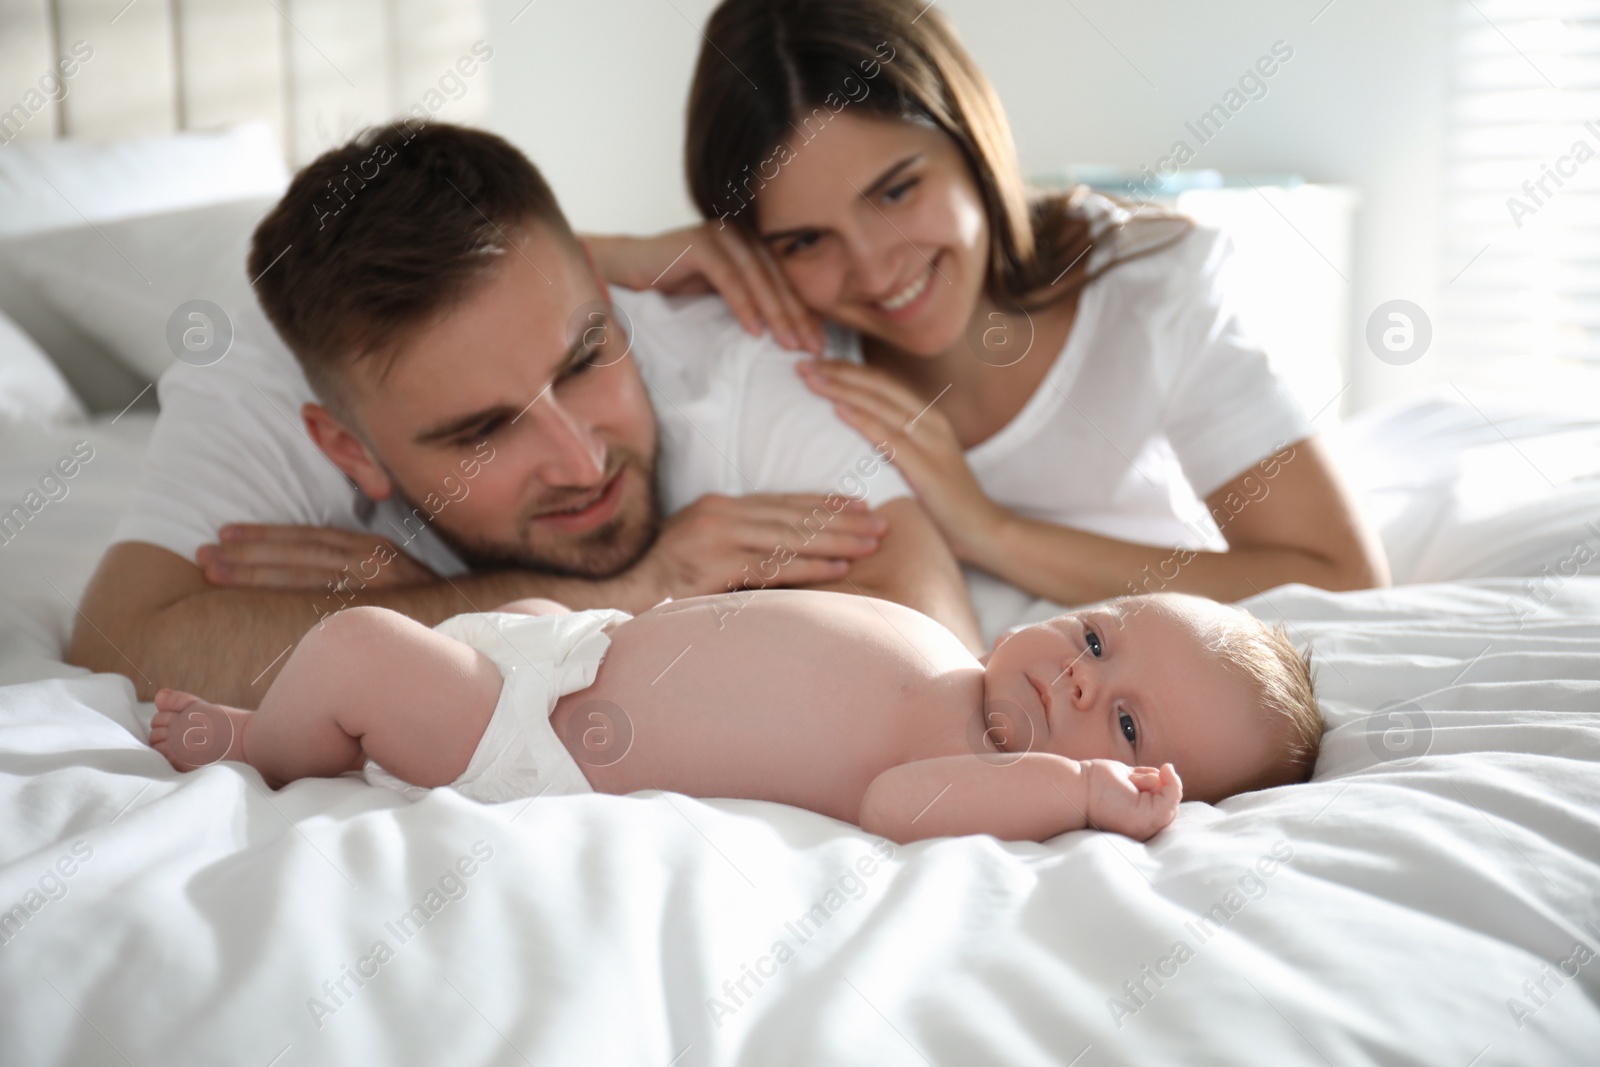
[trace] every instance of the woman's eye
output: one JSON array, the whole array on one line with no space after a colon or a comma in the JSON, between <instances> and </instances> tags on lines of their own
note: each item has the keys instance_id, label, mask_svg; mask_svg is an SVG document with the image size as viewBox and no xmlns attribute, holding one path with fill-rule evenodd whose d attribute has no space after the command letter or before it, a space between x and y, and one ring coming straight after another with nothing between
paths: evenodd
<instances>
[{"instance_id":1,"label":"woman's eye","mask_svg":"<svg viewBox=\"0 0 1600 1067\"><path fill-rule=\"evenodd\" d=\"M1125 711L1118 711L1118 726L1130 746L1135 746L1137 742L1137 730L1133 718Z\"/></svg>"},{"instance_id":2,"label":"woman's eye","mask_svg":"<svg viewBox=\"0 0 1600 1067\"><path fill-rule=\"evenodd\" d=\"M819 239L818 235L809 233L796 236L782 247L781 254L787 256L810 250L815 247Z\"/></svg>"},{"instance_id":3,"label":"woman's eye","mask_svg":"<svg viewBox=\"0 0 1600 1067\"><path fill-rule=\"evenodd\" d=\"M919 183L915 178L894 186L884 192L883 196L884 202L893 203L899 201L913 188Z\"/></svg>"},{"instance_id":4,"label":"woman's eye","mask_svg":"<svg viewBox=\"0 0 1600 1067\"><path fill-rule=\"evenodd\" d=\"M1086 645L1091 653L1098 658L1103 655L1103 649L1098 635L1093 630L1085 630L1084 637Z\"/></svg>"}]
</instances>

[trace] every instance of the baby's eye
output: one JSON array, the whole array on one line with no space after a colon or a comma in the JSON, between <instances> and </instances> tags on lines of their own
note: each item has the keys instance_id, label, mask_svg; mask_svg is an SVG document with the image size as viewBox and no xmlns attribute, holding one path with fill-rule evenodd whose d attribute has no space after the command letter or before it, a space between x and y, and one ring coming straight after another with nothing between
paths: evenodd
<instances>
[{"instance_id":1,"label":"baby's eye","mask_svg":"<svg viewBox=\"0 0 1600 1067\"><path fill-rule=\"evenodd\" d=\"M1103 655L1103 649L1098 635L1091 630L1086 629L1084 633L1084 640L1090 652L1098 658Z\"/></svg>"},{"instance_id":2,"label":"baby's eye","mask_svg":"<svg viewBox=\"0 0 1600 1067\"><path fill-rule=\"evenodd\" d=\"M1131 746L1136 746L1137 740L1137 730L1133 719L1130 714L1125 711L1118 711L1118 725L1124 736Z\"/></svg>"}]
</instances>

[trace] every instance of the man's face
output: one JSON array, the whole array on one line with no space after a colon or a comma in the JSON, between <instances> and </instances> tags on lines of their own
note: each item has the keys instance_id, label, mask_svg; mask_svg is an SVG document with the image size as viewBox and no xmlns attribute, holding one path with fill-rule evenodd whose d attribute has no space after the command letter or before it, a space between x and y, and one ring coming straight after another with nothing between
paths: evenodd
<instances>
[{"instance_id":1,"label":"man's face","mask_svg":"<svg viewBox=\"0 0 1600 1067\"><path fill-rule=\"evenodd\" d=\"M427 523L470 564L518 565L597 579L624 571L648 549L660 522L654 482L657 425L623 329L607 319L610 302L580 253L538 225L510 235L513 245L466 298L406 340L386 370L376 361L360 361L345 371L349 413L378 468L356 481L374 500L395 494L414 509L413 518Z\"/></svg>"}]
</instances>

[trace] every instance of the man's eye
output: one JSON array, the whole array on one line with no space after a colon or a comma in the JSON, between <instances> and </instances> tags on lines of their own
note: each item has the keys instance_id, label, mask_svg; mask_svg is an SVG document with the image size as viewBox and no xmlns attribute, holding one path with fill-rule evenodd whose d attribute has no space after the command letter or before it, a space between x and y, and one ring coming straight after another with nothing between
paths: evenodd
<instances>
[{"instance_id":1,"label":"man's eye","mask_svg":"<svg viewBox=\"0 0 1600 1067\"><path fill-rule=\"evenodd\" d=\"M456 441L457 446L469 447L488 438L504 424L504 420L496 418L486 422L465 436Z\"/></svg>"},{"instance_id":2,"label":"man's eye","mask_svg":"<svg viewBox=\"0 0 1600 1067\"><path fill-rule=\"evenodd\" d=\"M1125 711L1118 711L1118 725L1123 735L1131 746L1135 746L1137 742L1137 730L1133 718Z\"/></svg>"},{"instance_id":3,"label":"man's eye","mask_svg":"<svg viewBox=\"0 0 1600 1067\"><path fill-rule=\"evenodd\" d=\"M1103 656L1103 649L1098 635L1092 630L1085 630L1084 636L1085 642L1090 652L1097 658Z\"/></svg>"}]
</instances>

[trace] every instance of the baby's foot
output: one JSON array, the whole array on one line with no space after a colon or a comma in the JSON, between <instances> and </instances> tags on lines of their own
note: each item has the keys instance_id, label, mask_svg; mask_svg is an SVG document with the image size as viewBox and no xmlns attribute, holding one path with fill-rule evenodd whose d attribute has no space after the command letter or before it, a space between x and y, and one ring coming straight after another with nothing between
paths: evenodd
<instances>
[{"instance_id":1,"label":"baby's foot","mask_svg":"<svg viewBox=\"0 0 1600 1067\"><path fill-rule=\"evenodd\" d=\"M190 694L162 688L156 695L155 702L158 710L152 721L149 743L164 755L177 770L188 771L223 760L246 762L243 750L244 730L253 713L208 702Z\"/></svg>"}]
</instances>

